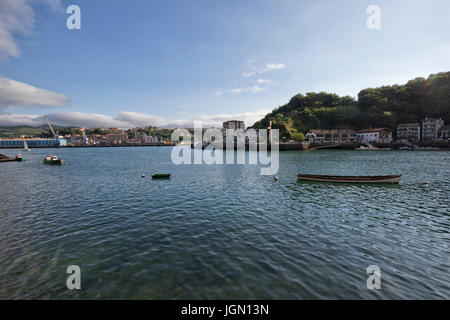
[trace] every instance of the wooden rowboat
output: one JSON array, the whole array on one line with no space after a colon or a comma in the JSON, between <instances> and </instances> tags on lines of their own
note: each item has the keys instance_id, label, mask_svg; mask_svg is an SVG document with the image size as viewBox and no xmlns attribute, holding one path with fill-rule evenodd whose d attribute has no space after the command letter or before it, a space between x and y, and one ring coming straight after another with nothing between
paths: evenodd
<instances>
[{"instance_id":1,"label":"wooden rowboat","mask_svg":"<svg viewBox=\"0 0 450 320\"><path fill-rule=\"evenodd\" d=\"M1 154L0 155L0 162L18 162L23 161L25 160L23 156L20 154L17 155L16 158L10 158L5 156Z\"/></svg>"},{"instance_id":2,"label":"wooden rowboat","mask_svg":"<svg viewBox=\"0 0 450 320\"><path fill-rule=\"evenodd\" d=\"M4 158L0 159L0 162L19 162L25 160L22 158L16 157L18 158Z\"/></svg>"},{"instance_id":3,"label":"wooden rowboat","mask_svg":"<svg viewBox=\"0 0 450 320\"><path fill-rule=\"evenodd\" d=\"M152 177L152 179L169 179L171 175L172 174L153 174Z\"/></svg>"},{"instance_id":4,"label":"wooden rowboat","mask_svg":"<svg viewBox=\"0 0 450 320\"><path fill-rule=\"evenodd\" d=\"M318 175L298 174L298 180L303 181L329 182L342 183L372 183L370 184L376 183L399 184L401 177L401 175L374 176L338 176Z\"/></svg>"}]
</instances>

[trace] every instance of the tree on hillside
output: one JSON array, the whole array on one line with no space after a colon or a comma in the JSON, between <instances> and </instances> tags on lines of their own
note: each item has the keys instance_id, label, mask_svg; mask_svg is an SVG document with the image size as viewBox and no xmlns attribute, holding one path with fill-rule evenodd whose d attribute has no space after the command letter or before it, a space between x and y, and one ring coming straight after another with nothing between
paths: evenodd
<instances>
[{"instance_id":1,"label":"tree on hillside","mask_svg":"<svg viewBox=\"0 0 450 320\"><path fill-rule=\"evenodd\" d=\"M427 79L417 78L404 85L383 86L376 88L369 88L361 90L358 95L358 101L348 96L341 97L333 93L319 92L320 93L311 92L295 95L286 105L278 107L262 119L254 124L253 128L266 128L271 121L282 131L285 137L290 138L294 129L298 132L305 133L314 128L324 129L343 128L359 129L373 127L388 127L395 130L397 123L412 122L419 122L425 117L433 117L442 118L446 123L450 123L450 71L431 75Z\"/></svg>"}]
</instances>

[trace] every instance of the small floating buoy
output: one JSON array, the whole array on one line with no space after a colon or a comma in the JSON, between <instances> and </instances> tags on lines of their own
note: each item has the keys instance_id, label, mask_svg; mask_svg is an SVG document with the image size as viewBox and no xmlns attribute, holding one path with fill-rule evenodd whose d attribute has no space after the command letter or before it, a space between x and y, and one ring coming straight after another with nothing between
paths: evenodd
<instances>
[{"instance_id":1,"label":"small floating buoy","mask_svg":"<svg viewBox=\"0 0 450 320\"><path fill-rule=\"evenodd\" d=\"M141 177L144 178L146 177L145 174L142 174Z\"/></svg>"},{"instance_id":2,"label":"small floating buoy","mask_svg":"<svg viewBox=\"0 0 450 320\"><path fill-rule=\"evenodd\" d=\"M274 179L275 182L278 182L279 180L278 176L275 176Z\"/></svg>"},{"instance_id":3,"label":"small floating buoy","mask_svg":"<svg viewBox=\"0 0 450 320\"><path fill-rule=\"evenodd\" d=\"M424 183L425 185L429 185L431 183L429 181L425 181Z\"/></svg>"}]
</instances>

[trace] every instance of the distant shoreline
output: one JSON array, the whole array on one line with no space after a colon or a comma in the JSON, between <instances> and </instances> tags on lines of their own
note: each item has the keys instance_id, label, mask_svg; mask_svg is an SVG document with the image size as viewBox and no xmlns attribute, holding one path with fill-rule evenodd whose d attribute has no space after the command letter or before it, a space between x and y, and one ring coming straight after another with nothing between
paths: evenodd
<instances>
[{"instance_id":1,"label":"distant shoreline","mask_svg":"<svg viewBox=\"0 0 450 320\"><path fill-rule=\"evenodd\" d=\"M67 146L33 146L29 149L63 149L84 148L108 148L127 147L172 147L176 145L174 144L164 144L134 145L130 145L124 144L122 145L99 145ZM9 149L14 150L12 149L19 150L23 150L23 148L21 147L0 147L0 149L7 150Z\"/></svg>"},{"instance_id":2,"label":"distant shoreline","mask_svg":"<svg viewBox=\"0 0 450 320\"><path fill-rule=\"evenodd\" d=\"M369 152L372 151L381 151L385 152L392 151L450 151L450 148L444 148L432 147L417 149L406 149L402 150L397 148L392 148L392 150L375 149L371 150L362 150L355 148L350 148L346 147L342 148L338 148L310 149L284 148L280 147L279 151L313 151L336 150L340 150L365 151ZM30 149L65 149L88 148L118 148L125 147L123 148L136 147L173 147L177 144L166 144L132 145L125 145L95 145L73 146L55 146L51 147L47 146L35 146ZM23 150L23 147L0 147L0 150Z\"/></svg>"}]
</instances>

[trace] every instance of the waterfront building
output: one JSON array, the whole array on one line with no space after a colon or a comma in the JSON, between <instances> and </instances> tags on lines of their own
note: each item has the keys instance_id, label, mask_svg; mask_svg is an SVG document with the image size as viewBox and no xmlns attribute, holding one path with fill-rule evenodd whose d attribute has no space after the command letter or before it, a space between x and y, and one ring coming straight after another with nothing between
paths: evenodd
<instances>
[{"instance_id":1,"label":"waterfront building","mask_svg":"<svg viewBox=\"0 0 450 320\"><path fill-rule=\"evenodd\" d=\"M439 131L444 125L444 121L441 119L430 118L426 118L422 120L422 140L427 141L433 141L438 139L438 135Z\"/></svg>"},{"instance_id":2,"label":"waterfront building","mask_svg":"<svg viewBox=\"0 0 450 320\"><path fill-rule=\"evenodd\" d=\"M157 144L161 143L161 139L159 137L155 136L148 136L145 143L152 144Z\"/></svg>"},{"instance_id":3,"label":"waterfront building","mask_svg":"<svg viewBox=\"0 0 450 320\"><path fill-rule=\"evenodd\" d=\"M350 129L333 129L329 130L325 129L314 129L309 131L306 135L307 140L311 143L353 143L357 141L357 135L355 131Z\"/></svg>"},{"instance_id":4,"label":"waterfront building","mask_svg":"<svg viewBox=\"0 0 450 320\"><path fill-rule=\"evenodd\" d=\"M126 132L124 131L114 130L115 133L107 134L106 137L107 141L112 144L120 144L124 143L128 140L128 136Z\"/></svg>"},{"instance_id":5,"label":"waterfront building","mask_svg":"<svg viewBox=\"0 0 450 320\"><path fill-rule=\"evenodd\" d=\"M67 141L63 138L57 138L59 139L51 138L32 138L28 139L0 139L0 148L24 148L24 141L26 141L29 148L36 147L52 147L67 146Z\"/></svg>"},{"instance_id":6,"label":"waterfront building","mask_svg":"<svg viewBox=\"0 0 450 320\"><path fill-rule=\"evenodd\" d=\"M160 143L160 141L159 137L155 136L149 136L144 132L135 132L134 137L139 140L142 144L156 144Z\"/></svg>"},{"instance_id":7,"label":"waterfront building","mask_svg":"<svg viewBox=\"0 0 450 320\"><path fill-rule=\"evenodd\" d=\"M243 129L241 130L245 131L245 125L244 121L232 120L230 120L223 123L223 130L226 131L227 129L236 130Z\"/></svg>"},{"instance_id":8,"label":"waterfront building","mask_svg":"<svg viewBox=\"0 0 450 320\"><path fill-rule=\"evenodd\" d=\"M140 139L132 138L133 139L128 139L124 142L128 145L142 145L142 141Z\"/></svg>"},{"instance_id":9,"label":"waterfront building","mask_svg":"<svg viewBox=\"0 0 450 320\"><path fill-rule=\"evenodd\" d=\"M88 140L90 144L95 145L106 144L107 142L106 136L101 134L92 134L94 135L89 135Z\"/></svg>"},{"instance_id":10,"label":"waterfront building","mask_svg":"<svg viewBox=\"0 0 450 320\"><path fill-rule=\"evenodd\" d=\"M145 132L139 132L135 130L134 131L134 138L138 140L141 144L143 144L147 143L148 136L147 135Z\"/></svg>"},{"instance_id":11,"label":"waterfront building","mask_svg":"<svg viewBox=\"0 0 450 320\"><path fill-rule=\"evenodd\" d=\"M223 134L223 138L225 142L227 138L227 130L242 130L240 133L238 132L239 139L238 138L237 136L235 137L234 138L235 143L236 142L240 139L243 138L245 139L245 137L243 137L245 130L245 125L244 121L234 120L228 120L230 121L223 122L223 130L222 128Z\"/></svg>"},{"instance_id":12,"label":"waterfront building","mask_svg":"<svg viewBox=\"0 0 450 320\"><path fill-rule=\"evenodd\" d=\"M79 146L77 145L82 145L84 141L83 136L79 135L66 135L65 138L66 139L68 144L70 145Z\"/></svg>"},{"instance_id":13,"label":"waterfront building","mask_svg":"<svg viewBox=\"0 0 450 320\"><path fill-rule=\"evenodd\" d=\"M397 140L402 141L420 141L421 133L421 128L420 123L402 123L397 125Z\"/></svg>"},{"instance_id":14,"label":"waterfront building","mask_svg":"<svg viewBox=\"0 0 450 320\"><path fill-rule=\"evenodd\" d=\"M392 132L390 129L386 128L375 128L373 129L366 129L358 131L357 135L359 144L360 143L370 144L373 143L388 143L388 144L392 142Z\"/></svg>"},{"instance_id":15,"label":"waterfront building","mask_svg":"<svg viewBox=\"0 0 450 320\"><path fill-rule=\"evenodd\" d=\"M439 131L439 139L446 142L450 141L450 125L446 125L442 127L441 127Z\"/></svg>"}]
</instances>

